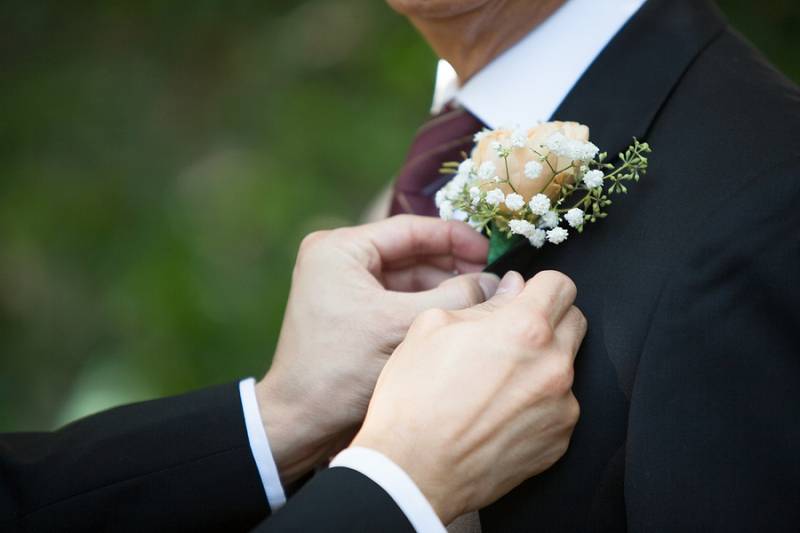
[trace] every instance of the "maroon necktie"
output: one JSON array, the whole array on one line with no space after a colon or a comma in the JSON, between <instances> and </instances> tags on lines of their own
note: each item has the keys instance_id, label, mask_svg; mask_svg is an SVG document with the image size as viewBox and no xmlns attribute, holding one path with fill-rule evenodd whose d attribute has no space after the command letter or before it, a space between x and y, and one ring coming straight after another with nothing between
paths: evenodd
<instances>
[{"instance_id":1,"label":"maroon necktie","mask_svg":"<svg viewBox=\"0 0 800 533\"><path fill-rule=\"evenodd\" d=\"M472 148L474 134L482 130L484 125L480 120L462 108L455 108L448 106L443 112L433 117L418 130L405 162L395 180L390 213L392 215L407 213L429 216L438 216L434 202L435 193L453 176L440 174L439 170L445 162L463 160L462 152L469 154Z\"/></svg>"}]
</instances>

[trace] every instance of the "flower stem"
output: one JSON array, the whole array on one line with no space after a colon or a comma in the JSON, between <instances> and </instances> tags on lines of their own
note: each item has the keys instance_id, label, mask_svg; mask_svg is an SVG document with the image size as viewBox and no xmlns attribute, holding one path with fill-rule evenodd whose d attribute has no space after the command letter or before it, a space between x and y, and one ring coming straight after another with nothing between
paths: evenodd
<instances>
[{"instance_id":1,"label":"flower stem","mask_svg":"<svg viewBox=\"0 0 800 533\"><path fill-rule=\"evenodd\" d=\"M503 158L504 160L506 172L506 181L514 193L518 194L518 192L512 183L510 179L510 173L508 161L508 156L507 156Z\"/></svg>"}]
</instances>

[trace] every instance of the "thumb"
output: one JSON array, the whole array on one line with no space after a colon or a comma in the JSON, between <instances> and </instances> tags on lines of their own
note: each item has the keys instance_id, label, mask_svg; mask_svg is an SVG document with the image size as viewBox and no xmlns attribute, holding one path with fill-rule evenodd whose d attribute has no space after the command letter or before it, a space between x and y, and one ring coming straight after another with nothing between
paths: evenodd
<instances>
[{"instance_id":1,"label":"thumb","mask_svg":"<svg viewBox=\"0 0 800 533\"><path fill-rule=\"evenodd\" d=\"M415 314L434 308L449 310L458 310L468 308L484 302L495 294L500 282L499 276L488 273L476 273L462 275L448 279L433 289L415 293L404 293L404 297L408 299L410 306Z\"/></svg>"},{"instance_id":2,"label":"thumb","mask_svg":"<svg viewBox=\"0 0 800 533\"><path fill-rule=\"evenodd\" d=\"M494 295L489 299L466 310L468 313L477 313L482 314L491 313L506 305L512 301L522 292L526 285L524 278L518 273L514 271L509 271L504 276L500 282Z\"/></svg>"}]
</instances>

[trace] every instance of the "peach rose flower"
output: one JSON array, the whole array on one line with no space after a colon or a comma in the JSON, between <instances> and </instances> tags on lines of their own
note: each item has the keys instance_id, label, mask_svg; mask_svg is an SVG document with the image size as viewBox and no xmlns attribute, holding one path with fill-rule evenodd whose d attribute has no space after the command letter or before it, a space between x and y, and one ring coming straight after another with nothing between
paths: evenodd
<instances>
[{"instance_id":1,"label":"peach rose flower","mask_svg":"<svg viewBox=\"0 0 800 533\"><path fill-rule=\"evenodd\" d=\"M546 143L555 134L560 133L570 141L589 142L589 127L575 122L556 122L543 123L526 131L527 142L525 147L512 146L514 142L520 143L520 133L505 129L488 132L482 135L470 155L477 168L488 161L495 166L497 176L504 181L507 176L513 188L527 202L536 194L541 192L545 194L554 202L558 199L561 184L574 182L578 162L571 168L572 159L557 155L546 147ZM499 187L505 195L514 192L508 183L497 183L491 179L483 178L480 187L485 192ZM508 165L508 177L506 171L506 163L496 149L497 143L509 148ZM546 162L536 154L548 154ZM567 169L555 176L551 168L557 171Z\"/></svg>"}]
</instances>

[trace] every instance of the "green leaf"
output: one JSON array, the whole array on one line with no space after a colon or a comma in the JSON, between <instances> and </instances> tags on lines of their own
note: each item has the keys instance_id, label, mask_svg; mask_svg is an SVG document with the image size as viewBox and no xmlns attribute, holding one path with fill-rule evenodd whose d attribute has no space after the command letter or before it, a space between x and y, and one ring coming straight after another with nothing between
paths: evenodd
<instances>
[{"instance_id":1,"label":"green leaf","mask_svg":"<svg viewBox=\"0 0 800 533\"><path fill-rule=\"evenodd\" d=\"M488 264L492 263L504 255L519 243L524 241L524 238L518 235L515 235L509 238L496 227L494 223L490 223L490 242L488 256Z\"/></svg>"}]
</instances>

